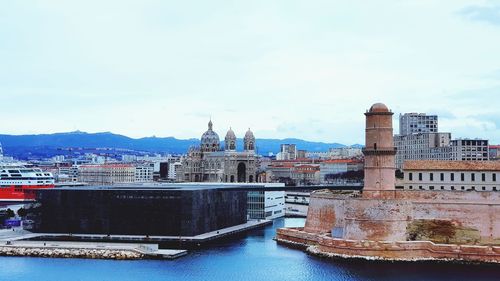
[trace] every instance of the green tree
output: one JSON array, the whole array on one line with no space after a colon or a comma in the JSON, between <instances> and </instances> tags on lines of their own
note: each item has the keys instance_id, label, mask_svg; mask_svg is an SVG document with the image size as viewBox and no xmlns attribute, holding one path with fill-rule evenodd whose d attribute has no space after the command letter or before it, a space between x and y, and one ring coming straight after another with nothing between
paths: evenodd
<instances>
[{"instance_id":1,"label":"green tree","mask_svg":"<svg viewBox=\"0 0 500 281\"><path fill-rule=\"evenodd\" d=\"M16 217L15 216L15 214L13 210L9 208L8 208L6 212L7 219L8 218Z\"/></svg>"},{"instance_id":2,"label":"green tree","mask_svg":"<svg viewBox=\"0 0 500 281\"><path fill-rule=\"evenodd\" d=\"M20 208L17 212L18 216L21 217L25 217L27 214L27 210L23 208Z\"/></svg>"}]
</instances>

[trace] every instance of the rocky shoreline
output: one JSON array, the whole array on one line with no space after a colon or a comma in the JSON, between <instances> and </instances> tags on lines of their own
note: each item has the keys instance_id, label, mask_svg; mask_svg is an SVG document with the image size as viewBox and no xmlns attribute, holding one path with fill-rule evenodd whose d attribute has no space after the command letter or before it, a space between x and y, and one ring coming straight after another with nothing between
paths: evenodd
<instances>
[{"instance_id":1,"label":"rocky shoreline","mask_svg":"<svg viewBox=\"0 0 500 281\"><path fill-rule=\"evenodd\" d=\"M56 248L18 247L8 246L0 247L0 256L20 256L39 257L62 258L77 258L100 259L130 260L144 259L145 255L136 251L128 250L93 249Z\"/></svg>"}]
</instances>

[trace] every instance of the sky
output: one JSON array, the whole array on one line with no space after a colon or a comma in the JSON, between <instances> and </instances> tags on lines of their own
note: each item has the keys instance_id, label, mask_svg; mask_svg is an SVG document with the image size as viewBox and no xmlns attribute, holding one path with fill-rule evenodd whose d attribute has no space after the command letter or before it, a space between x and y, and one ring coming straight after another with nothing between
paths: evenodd
<instances>
[{"instance_id":1,"label":"sky","mask_svg":"<svg viewBox=\"0 0 500 281\"><path fill-rule=\"evenodd\" d=\"M394 128L398 132L398 114L408 112L422 112L439 115L439 131L451 132L453 138L488 138L492 144L500 144L500 1L439 0L319 1L266 0L262 1L124 1L20 1L0 0L0 120L0 134L33 134L75 131L98 132L109 131L137 138L149 136L187 138L199 138L206 129L210 117L221 139L231 126L239 138L250 127L257 138L300 138L308 140L349 144L364 143L364 113L373 103L384 102L394 113Z\"/></svg>"}]
</instances>

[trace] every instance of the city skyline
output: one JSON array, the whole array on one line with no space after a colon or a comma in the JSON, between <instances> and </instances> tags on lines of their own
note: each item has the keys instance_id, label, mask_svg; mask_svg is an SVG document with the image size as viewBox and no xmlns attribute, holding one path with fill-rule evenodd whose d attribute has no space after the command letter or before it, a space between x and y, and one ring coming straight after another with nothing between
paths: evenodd
<instances>
[{"instance_id":1,"label":"city skyline","mask_svg":"<svg viewBox=\"0 0 500 281\"><path fill-rule=\"evenodd\" d=\"M250 126L257 138L298 138L313 141L363 144L363 119L359 117L373 103L381 101L389 105L395 113L422 112L439 115L439 131L452 133L453 138L487 138L491 144L500 143L500 114L498 110L500 85L500 52L500 3L496 1L441 1L437 3L426 1L386 1L374 3L341 3L337 1L316 1L315 5L284 2L222 3L216 5L201 2L195 5L155 1L137 3L120 1L68 3L35 1L31 3L5 2L0 12L0 37L5 40L0 46L0 91L3 105L0 117L16 122L4 122L1 134L34 134L76 131L99 132L108 131L136 138L155 135L159 137L173 136L180 139L199 138L211 115L216 132L223 135L231 126L240 139Z\"/></svg>"}]
</instances>

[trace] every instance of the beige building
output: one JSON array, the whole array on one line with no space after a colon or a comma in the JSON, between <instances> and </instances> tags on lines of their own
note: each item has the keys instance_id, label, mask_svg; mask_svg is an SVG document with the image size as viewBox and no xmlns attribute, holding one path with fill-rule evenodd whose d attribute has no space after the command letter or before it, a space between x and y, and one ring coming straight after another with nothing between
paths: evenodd
<instances>
[{"instance_id":1,"label":"beige building","mask_svg":"<svg viewBox=\"0 0 500 281\"><path fill-rule=\"evenodd\" d=\"M79 182L83 182L87 183L91 185L102 185L120 183L130 183L135 182L136 176L136 167L131 164L102 164L100 165L82 165L78 167L78 178Z\"/></svg>"},{"instance_id":2,"label":"beige building","mask_svg":"<svg viewBox=\"0 0 500 281\"><path fill-rule=\"evenodd\" d=\"M178 173L177 180L187 182L256 182L256 178L258 163L258 157L255 151L255 138L250 128L246 133L243 140L244 144L243 151L237 151L237 139L234 131L230 128L225 137L225 142L224 149L221 150L219 136L213 129L213 123L210 121L208 125L208 130L202 135L199 147L191 147L188 152L187 156L182 162L182 173Z\"/></svg>"},{"instance_id":3,"label":"beige building","mask_svg":"<svg viewBox=\"0 0 500 281\"><path fill-rule=\"evenodd\" d=\"M404 165L404 178L401 187L408 190L448 190L469 191L473 190L480 191L496 191L500 190L500 161L425 161L421 160L419 161L406 161Z\"/></svg>"}]
</instances>

